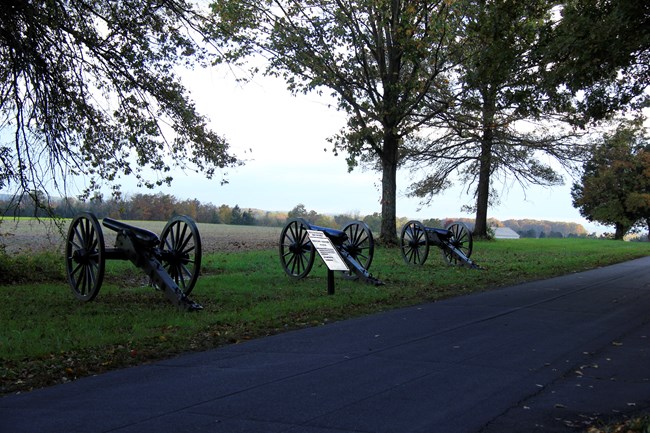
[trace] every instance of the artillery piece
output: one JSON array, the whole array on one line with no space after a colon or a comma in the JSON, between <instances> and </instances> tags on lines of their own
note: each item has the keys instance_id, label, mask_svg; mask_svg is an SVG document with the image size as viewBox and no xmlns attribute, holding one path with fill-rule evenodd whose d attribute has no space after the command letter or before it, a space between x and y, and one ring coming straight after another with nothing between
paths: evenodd
<instances>
[{"instance_id":1,"label":"artillery piece","mask_svg":"<svg viewBox=\"0 0 650 433\"><path fill-rule=\"evenodd\" d=\"M344 272L345 277L356 277L365 282L375 285L380 285L384 283L371 275L368 270L372 262L374 251L374 241L371 231L365 223L358 221L350 222L341 230L313 225L301 218L294 218L289 220L281 232L279 248L280 260L285 273L291 277L297 279L305 278L311 270L315 259L316 251L307 231L321 231L330 242L349 270ZM333 272L328 272L328 280L332 278ZM330 292L333 292L333 282L327 281L332 285Z\"/></svg>"},{"instance_id":2,"label":"artillery piece","mask_svg":"<svg viewBox=\"0 0 650 433\"><path fill-rule=\"evenodd\" d=\"M449 225L445 229L439 228L425 227L420 221L410 221L402 227L400 239L400 247L403 259L406 263L416 265L423 265L429 255L429 247L432 245L440 248L445 262L450 265L462 265L474 269L481 269L470 258L473 246L472 234L468 227L462 222L455 222Z\"/></svg>"},{"instance_id":3,"label":"artillery piece","mask_svg":"<svg viewBox=\"0 0 650 433\"><path fill-rule=\"evenodd\" d=\"M66 267L68 279L74 295L80 300L86 302L93 300L97 296L103 281L106 260L129 260L137 267L143 269L156 289L164 291L167 298L178 307L190 311L201 310L202 306L192 301L188 297L198 279L201 263L201 241L197 227L193 220L186 216L175 216L168 221L163 230L160 238L153 232L109 218L103 218L103 225L117 233L114 248L105 248L104 236L100 224L93 213L83 212L74 217L69 228L66 246Z\"/></svg>"}]
</instances>

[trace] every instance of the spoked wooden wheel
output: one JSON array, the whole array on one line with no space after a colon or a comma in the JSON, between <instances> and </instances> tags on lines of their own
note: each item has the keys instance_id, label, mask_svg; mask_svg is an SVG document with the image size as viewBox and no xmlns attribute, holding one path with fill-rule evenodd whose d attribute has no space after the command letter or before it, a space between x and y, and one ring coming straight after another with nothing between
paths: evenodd
<instances>
[{"instance_id":1,"label":"spoked wooden wheel","mask_svg":"<svg viewBox=\"0 0 650 433\"><path fill-rule=\"evenodd\" d=\"M355 221L347 224L343 229L343 230L349 238L343 243L343 247L364 269L368 270L372 263L374 252L374 240L370 229L365 222Z\"/></svg>"},{"instance_id":2,"label":"spoked wooden wheel","mask_svg":"<svg viewBox=\"0 0 650 433\"><path fill-rule=\"evenodd\" d=\"M467 225L461 222L456 222L449 225L446 229L449 230L451 235L449 239L450 245L457 249L468 258L471 256L473 245L473 241L471 232L467 226ZM459 258L448 249L443 248L442 253L444 260L450 265L459 265Z\"/></svg>"},{"instance_id":3,"label":"spoked wooden wheel","mask_svg":"<svg viewBox=\"0 0 650 433\"><path fill-rule=\"evenodd\" d=\"M400 241L400 246L402 257L407 264L418 265L423 265L428 256L429 248L428 236L424 226L418 221L410 221L402 227Z\"/></svg>"},{"instance_id":4,"label":"spoked wooden wheel","mask_svg":"<svg viewBox=\"0 0 650 433\"><path fill-rule=\"evenodd\" d=\"M103 235L99 222L95 216L91 213L84 212L76 216L72 221L68 231L66 247L66 268L69 283L75 296L82 301L92 301L98 293L103 280L105 268L105 247Z\"/></svg>"},{"instance_id":5,"label":"spoked wooden wheel","mask_svg":"<svg viewBox=\"0 0 650 433\"><path fill-rule=\"evenodd\" d=\"M190 217L183 215L178 215L170 219L165 226L160 237L161 260L164 268L179 287L185 295L189 295L195 285L199 275L201 267L201 257L202 253L201 244L201 240L198 229L194 221Z\"/></svg>"},{"instance_id":6,"label":"spoked wooden wheel","mask_svg":"<svg viewBox=\"0 0 650 433\"><path fill-rule=\"evenodd\" d=\"M315 257L315 249L311 243L307 232L309 225L306 221L300 218L290 219L282 230L280 238L279 251L281 263L285 272L290 276L297 279L305 277L310 271L313 265Z\"/></svg>"}]
</instances>

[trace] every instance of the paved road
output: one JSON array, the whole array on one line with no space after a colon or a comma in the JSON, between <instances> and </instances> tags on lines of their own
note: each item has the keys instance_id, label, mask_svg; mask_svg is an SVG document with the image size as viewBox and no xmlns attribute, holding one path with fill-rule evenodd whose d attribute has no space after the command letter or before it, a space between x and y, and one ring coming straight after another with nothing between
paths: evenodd
<instances>
[{"instance_id":1,"label":"paved road","mask_svg":"<svg viewBox=\"0 0 650 433\"><path fill-rule=\"evenodd\" d=\"M265 338L202 353L190 354L154 364L126 369L36 391L0 398L0 433L94 432L131 433L226 432L362 433L557 432L574 431L594 419L633 414L650 406L650 257L577 274L389 312Z\"/></svg>"}]
</instances>

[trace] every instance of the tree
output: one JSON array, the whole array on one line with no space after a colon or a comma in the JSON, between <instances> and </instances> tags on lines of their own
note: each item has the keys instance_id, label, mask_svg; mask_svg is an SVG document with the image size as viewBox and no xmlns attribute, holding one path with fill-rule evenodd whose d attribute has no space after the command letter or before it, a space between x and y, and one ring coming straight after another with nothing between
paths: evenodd
<instances>
[{"instance_id":1,"label":"tree","mask_svg":"<svg viewBox=\"0 0 650 433\"><path fill-rule=\"evenodd\" d=\"M527 230L523 230L516 232L523 238L536 238L538 237L537 232L533 229L529 229Z\"/></svg>"},{"instance_id":2,"label":"tree","mask_svg":"<svg viewBox=\"0 0 650 433\"><path fill-rule=\"evenodd\" d=\"M228 205L224 204L222 204L218 209L218 215L220 223L225 224L231 224L233 219L232 210Z\"/></svg>"},{"instance_id":3,"label":"tree","mask_svg":"<svg viewBox=\"0 0 650 433\"><path fill-rule=\"evenodd\" d=\"M592 157L584 166L581 181L574 183L572 190L573 206L579 209L581 215L591 221L596 221L606 225L615 225L615 238L620 240L635 225L641 223L648 224L650 217L650 145L640 119L633 122L623 122L614 133L604 136L603 141L595 146Z\"/></svg>"},{"instance_id":4,"label":"tree","mask_svg":"<svg viewBox=\"0 0 650 433\"><path fill-rule=\"evenodd\" d=\"M544 62L543 70L548 81L548 87L554 90L563 89L571 96L580 95L579 106L585 117L585 121L609 118L619 110L629 108L636 110L648 105L649 100L647 91L650 80L650 31L650 2L634 0L566 0L561 3L561 13L555 25L542 35L545 39L542 55Z\"/></svg>"},{"instance_id":5,"label":"tree","mask_svg":"<svg viewBox=\"0 0 650 433\"><path fill-rule=\"evenodd\" d=\"M255 225L256 220L254 215L252 211L250 209L245 211L244 211L241 216L240 221L236 224L243 225Z\"/></svg>"},{"instance_id":6,"label":"tree","mask_svg":"<svg viewBox=\"0 0 650 433\"><path fill-rule=\"evenodd\" d=\"M546 0L537 0L524 2L475 0L467 2L463 27L463 49L458 51L457 67L450 77L455 83L457 99L453 105L430 122L433 132L426 142L415 142L409 150L409 160L414 166L428 166L427 176L411 185L411 195L422 197L424 203L430 203L436 194L451 185L450 175L460 171L460 180L474 193L475 203L468 209L476 213L474 236L488 237L488 208L498 202L498 194L491 185L496 177L517 182L524 189L530 184L548 186L562 184L562 177L551 165L540 160L540 155L546 155L568 169L582 157L583 149L575 143L575 132L570 128L560 126L566 106L556 106L546 93L542 91L538 60L534 54L541 35L547 30L553 3Z\"/></svg>"},{"instance_id":7,"label":"tree","mask_svg":"<svg viewBox=\"0 0 650 433\"><path fill-rule=\"evenodd\" d=\"M4 142L0 143L0 189L12 188L20 194L33 189L66 192L69 182L83 178L82 196L87 197L105 182L115 185L120 176L134 175L141 185L149 187L171 182L170 167L179 166L204 172L210 179L216 170L237 164L237 159L229 153L229 143L208 128L206 119L197 112L177 73L177 67L205 64L209 51L194 40L203 18L187 0L100 0L89 2L74 0L63 2L18 0L4 5L0 12L0 132Z\"/></svg>"},{"instance_id":8,"label":"tree","mask_svg":"<svg viewBox=\"0 0 650 433\"><path fill-rule=\"evenodd\" d=\"M348 114L347 125L332 140L335 151L347 151L349 168L365 163L382 172L382 216L380 240L388 244L396 243L396 177L398 167L402 161L402 143L437 113L446 108L443 76L449 44L455 37L452 31L460 17L457 3L443 0L431 1L367 0L343 1L318 0L215 0L212 4L214 15L213 36L224 55L224 60L244 59L253 54L260 54L268 60L265 74L284 77L291 92L329 91L336 100L339 108Z\"/></svg>"},{"instance_id":9,"label":"tree","mask_svg":"<svg viewBox=\"0 0 650 433\"><path fill-rule=\"evenodd\" d=\"M381 214L380 214L376 212L371 215L368 215L363 218L363 222L367 224L371 231L376 232L380 230L381 229L381 225L382 219Z\"/></svg>"},{"instance_id":10,"label":"tree","mask_svg":"<svg viewBox=\"0 0 650 433\"><path fill-rule=\"evenodd\" d=\"M230 224L237 225L242 225L242 212L241 208L237 205L235 205L232 209L231 216L231 220Z\"/></svg>"},{"instance_id":11,"label":"tree","mask_svg":"<svg viewBox=\"0 0 650 433\"><path fill-rule=\"evenodd\" d=\"M309 214L304 204L300 203L301 204L296 205L292 210L288 212L288 218L308 218Z\"/></svg>"},{"instance_id":12,"label":"tree","mask_svg":"<svg viewBox=\"0 0 650 433\"><path fill-rule=\"evenodd\" d=\"M430 219L425 219L421 222L425 227L444 228L443 223L437 218L428 218Z\"/></svg>"}]
</instances>

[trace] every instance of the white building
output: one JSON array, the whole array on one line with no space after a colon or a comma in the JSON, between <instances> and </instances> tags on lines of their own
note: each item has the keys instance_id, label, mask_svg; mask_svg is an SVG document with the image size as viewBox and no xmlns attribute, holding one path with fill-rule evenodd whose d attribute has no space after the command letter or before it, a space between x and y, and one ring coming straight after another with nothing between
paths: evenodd
<instances>
[{"instance_id":1,"label":"white building","mask_svg":"<svg viewBox=\"0 0 650 433\"><path fill-rule=\"evenodd\" d=\"M519 239L520 235L518 234L513 230L507 227L491 227L491 229L494 233L496 239Z\"/></svg>"}]
</instances>

